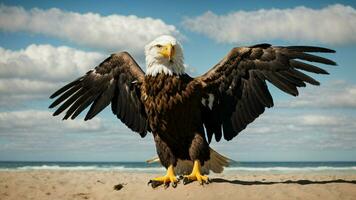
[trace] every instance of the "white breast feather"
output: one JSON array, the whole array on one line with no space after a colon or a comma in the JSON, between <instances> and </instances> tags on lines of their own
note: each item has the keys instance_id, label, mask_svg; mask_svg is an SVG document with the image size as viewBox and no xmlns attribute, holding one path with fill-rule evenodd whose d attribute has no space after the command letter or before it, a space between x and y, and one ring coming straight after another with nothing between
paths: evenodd
<instances>
[{"instance_id":1,"label":"white breast feather","mask_svg":"<svg viewBox=\"0 0 356 200\"><path fill-rule=\"evenodd\" d=\"M147 68L146 73L148 75L155 76L160 73L163 73L167 75L173 75L173 71L165 66L161 64L155 64L151 66L152 67Z\"/></svg>"}]
</instances>

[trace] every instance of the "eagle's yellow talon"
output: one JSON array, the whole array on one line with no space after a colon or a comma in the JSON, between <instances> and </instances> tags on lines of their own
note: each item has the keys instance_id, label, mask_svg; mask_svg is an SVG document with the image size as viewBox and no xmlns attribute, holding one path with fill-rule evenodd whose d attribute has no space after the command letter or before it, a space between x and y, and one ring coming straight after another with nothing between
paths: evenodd
<instances>
[{"instance_id":1,"label":"eagle's yellow talon","mask_svg":"<svg viewBox=\"0 0 356 200\"><path fill-rule=\"evenodd\" d=\"M149 181L148 184L151 184L152 187L155 188L163 184L165 188L168 188L170 183L171 183L174 188L177 186L178 180L175 175L172 164L170 165L167 170L167 172L165 176L159 177L154 178Z\"/></svg>"},{"instance_id":2,"label":"eagle's yellow talon","mask_svg":"<svg viewBox=\"0 0 356 200\"><path fill-rule=\"evenodd\" d=\"M191 173L191 174L184 176L183 180L183 184L187 184L194 181L198 181L202 186L204 183L207 184L210 182L208 176L202 175L201 172L201 165L199 160L195 160L194 163L193 169Z\"/></svg>"}]
</instances>

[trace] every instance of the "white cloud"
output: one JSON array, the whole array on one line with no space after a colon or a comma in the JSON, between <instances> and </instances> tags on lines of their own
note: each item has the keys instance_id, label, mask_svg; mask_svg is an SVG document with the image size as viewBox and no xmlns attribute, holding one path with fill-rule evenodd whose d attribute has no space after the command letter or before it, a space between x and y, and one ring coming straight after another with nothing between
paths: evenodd
<instances>
[{"instance_id":1,"label":"white cloud","mask_svg":"<svg viewBox=\"0 0 356 200\"><path fill-rule=\"evenodd\" d=\"M101 119L97 117L89 121L85 121L80 119L73 121L72 120L64 121L60 120L57 116L56 118L52 117L52 113L48 111L34 110L24 110L20 111L0 112L0 124L1 134L5 134L9 133L13 134L17 132L30 134L45 133L81 132L96 131L101 131L104 129L101 122Z\"/></svg>"},{"instance_id":2,"label":"white cloud","mask_svg":"<svg viewBox=\"0 0 356 200\"><path fill-rule=\"evenodd\" d=\"M70 81L82 75L88 70L93 68L101 62L106 56L100 53L94 52L87 52L74 49L66 46L54 47L50 45L29 45L27 48L16 51L0 48L0 105L12 104L16 104L22 101L41 98L47 98L53 92L66 82Z\"/></svg>"},{"instance_id":3,"label":"white cloud","mask_svg":"<svg viewBox=\"0 0 356 200\"><path fill-rule=\"evenodd\" d=\"M355 133L356 127L356 118L353 116L349 116L341 112L333 112L333 114L322 114L316 111L309 113L304 110L297 113L289 112L285 114L282 110L274 109L275 110L263 115L246 129L246 132L261 134L278 133L286 134L291 132L296 133L306 132L312 134L316 132L341 134L348 133Z\"/></svg>"},{"instance_id":4,"label":"white cloud","mask_svg":"<svg viewBox=\"0 0 356 200\"><path fill-rule=\"evenodd\" d=\"M31 95L42 94L43 92L54 91L52 90L59 86L58 85L57 83L53 83L44 81L31 80L25 79L19 79L15 78L13 79L0 79L0 91L1 95Z\"/></svg>"},{"instance_id":5,"label":"white cloud","mask_svg":"<svg viewBox=\"0 0 356 200\"><path fill-rule=\"evenodd\" d=\"M110 159L116 159L121 156L124 160L127 154L140 152L144 155L136 155L136 159L142 157L143 160L154 154L154 146L152 137L147 137L143 140L138 134L131 131L119 122L114 115L111 115L112 119L103 119L98 116L89 121L85 121L81 118L73 120L61 120L61 116L52 117L52 112L41 110L19 110L21 111L0 112L0 152L5 152L9 151L15 154L21 151L20 155L24 155L28 152L32 152L41 153L46 152L50 154L50 159L57 160L56 155L62 154L66 157L70 157L78 152L88 154L96 155L97 159L102 159L108 154L113 154ZM83 157L76 158L80 160L90 158L90 155ZM29 155L32 159L36 159L36 155ZM140 150L137 150L137 146L140 146ZM13 159L10 155L6 156ZM146 154L150 152L151 155Z\"/></svg>"},{"instance_id":6,"label":"white cloud","mask_svg":"<svg viewBox=\"0 0 356 200\"><path fill-rule=\"evenodd\" d=\"M304 110L297 112L283 112L283 110L272 108L274 110L269 110L244 130L231 142L222 142L218 148L233 152L239 151L251 151L251 149L259 151L264 151L267 149L273 149L279 151L283 150L288 151L301 149L301 147L305 150L345 150L356 149L356 116L347 114L340 112L332 112L332 114L316 112L308 112ZM235 150L237 146L239 150Z\"/></svg>"},{"instance_id":7,"label":"white cloud","mask_svg":"<svg viewBox=\"0 0 356 200\"><path fill-rule=\"evenodd\" d=\"M304 107L327 108L356 108L356 85L354 84L348 83L344 81L334 81L329 83L328 83L317 89L313 88L306 88L305 91L302 91L299 97L292 99L288 101L283 101L275 104L279 107L286 107L290 108L299 107Z\"/></svg>"},{"instance_id":8,"label":"white cloud","mask_svg":"<svg viewBox=\"0 0 356 200\"><path fill-rule=\"evenodd\" d=\"M322 126L326 127L331 126L339 126L352 123L347 120L347 119L334 116L316 115L304 115L306 116L299 117L299 122L301 125L314 126ZM353 124L356 125L356 123Z\"/></svg>"},{"instance_id":9,"label":"white cloud","mask_svg":"<svg viewBox=\"0 0 356 200\"><path fill-rule=\"evenodd\" d=\"M10 107L22 103L20 102L25 102L29 100L42 99L47 99L50 94L60 87L60 84L45 81L41 81L24 79L19 79L13 78L15 79L0 79L0 105L3 106Z\"/></svg>"},{"instance_id":10,"label":"white cloud","mask_svg":"<svg viewBox=\"0 0 356 200\"><path fill-rule=\"evenodd\" d=\"M356 42L356 10L352 7L339 4L335 4L319 9L314 9L301 6L290 9L263 9L255 11L238 11L223 15L218 15L209 11L200 16L193 18L187 18L183 21L183 25L189 30L203 34L219 42L226 43L258 42L279 39L290 41L307 41L318 42L328 44L347 44Z\"/></svg>"},{"instance_id":11,"label":"white cloud","mask_svg":"<svg viewBox=\"0 0 356 200\"><path fill-rule=\"evenodd\" d=\"M67 81L80 74L82 74L94 67L107 55L95 52L87 52L64 46L56 47L49 45L38 45L32 44L25 48L17 51L8 50L0 47L0 78L20 78L40 80L61 81Z\"/></svg>"},{"instance_id":12,"label":"white cloud","mask_svg":"<svg viewBox=\"0 0 356 200\"><path fill-rule=\"evenodd\" d=\"M167 24L160 19L146 18L142 18L132 15L127 16L121 15L116 15L102 16L96 13L86 13L84 14L73 12L64 11L56 8L45 10L34 8L30 10L26 10L22 7L12 6L0 5L0 30L11 31L11 32L22 31L56 37L74 42L81 45L97 48L100 48L111 51L126 50L135 53L139 52L142 56L144 45L159 35L166 34L180 35L175 26Z\"/></svg>"}]
</instances>

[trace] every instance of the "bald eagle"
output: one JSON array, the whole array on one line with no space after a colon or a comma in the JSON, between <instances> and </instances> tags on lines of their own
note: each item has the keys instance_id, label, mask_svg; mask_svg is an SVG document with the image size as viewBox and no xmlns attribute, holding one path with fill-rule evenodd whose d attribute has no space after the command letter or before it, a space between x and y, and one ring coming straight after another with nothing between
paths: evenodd
<instances>
[{"instance_id":1,"label":"bald eagle","mask_svg":"<svg viewBox=\"0 0 356 200\"><path fill-rule=\"evenodd\" d=\"M259 44L254 46L233 48L220 62L203 75L194 78L185 73L182 45L174 37L165 35L157 38L145 46L146 65L146 74L127 52L121 52L113 54L83 76L66 85L52 94L49 98L56 98L49 107L53 108L61 104L53 114L55 116L66 110L65 114L63 119L74 119L89 106L91 106L84 119L89 121L111 103L111 109L114 115L133 131L138 133L144 138L149 131L153 136L158 156L161 163L167 170L166 175L151 179L149 183L154 187L163 184L168 187L170 182L174 188L179 180L176 176L178 170L182 173L182 166L187 166L183 180L184 184L193 181L197 181L201 184L208 183L209 179L203 169L221 172L223 167L227 165L228 159L208 147L214 135L217 142L223 138L229 141L236 136L268 108L273 107L273 100L266 83L268 81L284 92L294 96L298 95L297 87L305 87L307 83L319 86L319 82L301 71L305 71L320 74L329 74L325 70L309 63L314 62L330 65L336 65L334 61L310 53L320 52L325 53L335 53L331 49L309 46L272 46L268 44Z\"/></svg>"}]
</instances>

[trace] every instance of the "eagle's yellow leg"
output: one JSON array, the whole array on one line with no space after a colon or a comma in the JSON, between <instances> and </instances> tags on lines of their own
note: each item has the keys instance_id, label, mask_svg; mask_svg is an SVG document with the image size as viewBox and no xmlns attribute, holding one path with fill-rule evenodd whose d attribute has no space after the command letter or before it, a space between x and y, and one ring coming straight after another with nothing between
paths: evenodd
<instances>
[{"instance_id":1,"label":"eagle's yellow leg","mask_svg":"<svg viewBox=\"0 0 356 200\"><path fill-rule=\"evenodd\" d=\"M208 176L202 175L201 172L201 165L199 160L195 160L194 163L194 165L191 174L184 176L183 180L183 184L185 184L189 183L193 181L197 181L201 184L207 184L209 183L209 179Z\"/></svg>"},{"instance_id":2,"label":"eagle's yellow leg","mask_svg":"<svg viewBox=\"0 0 356 200\"><path fill-rule=\"evenodd\" d=\"M171 182L172 186L172 187L176 187L178 182L178 180L174 172L173 165L170 165L167 170L167 172L165 176L159 177L154 178L150 180L148 184L152 184L150 185L154 188L159 186L160 185L164 184L165 187L168 187Z\"/></svg>"}]
</instances>

